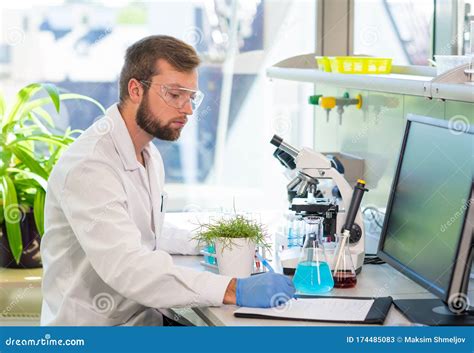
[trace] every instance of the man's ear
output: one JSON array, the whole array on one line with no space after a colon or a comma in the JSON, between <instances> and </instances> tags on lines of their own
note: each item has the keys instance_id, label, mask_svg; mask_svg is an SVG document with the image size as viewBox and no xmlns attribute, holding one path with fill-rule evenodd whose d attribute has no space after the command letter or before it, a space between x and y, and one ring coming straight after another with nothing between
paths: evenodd
<instances>
[{"instance_id":1,"label":"man's ear","mask_svg":"<svg viewBox=\"0 0 474 353\"><path fill-rule=\"evenodd\" d=\"M130 101L136 104L140 103L143 96L143 88L140 82L135 79L131 79L128 83L128 89L129 97Z\"/></svg>"}]
</instances>

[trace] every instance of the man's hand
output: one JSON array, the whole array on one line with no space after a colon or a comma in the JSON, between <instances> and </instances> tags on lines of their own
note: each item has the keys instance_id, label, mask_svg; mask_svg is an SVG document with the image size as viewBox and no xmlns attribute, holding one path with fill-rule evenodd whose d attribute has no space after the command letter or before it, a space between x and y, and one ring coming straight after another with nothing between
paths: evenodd
<instances>
[{"instance_id":1,"label":"man's hand","mask_svg":"<svg viewBox=\"0 0 474 353\"><path fill-rule=\"evenodd\" d=\"M236 303L236 287L237 279L235 278L233 278L229 283L226 290L223 301L224 304L230 304L235 305Z\"/></svg>"},{"instance_id":2,"label":"man's hand","mask_svg":"<svg viewBox=\"0 0 474 353\"><path fill-rule=\"evenodd\" d=\"M226 290L223 303L226 304L236 304L240 306L255 307L261 307L265 308L277 306L283 304L294 296L295 289L291 280L282 274L270 273L261 274L240 279L233 278L230 282Z\"/></svg>"}]
</instances>

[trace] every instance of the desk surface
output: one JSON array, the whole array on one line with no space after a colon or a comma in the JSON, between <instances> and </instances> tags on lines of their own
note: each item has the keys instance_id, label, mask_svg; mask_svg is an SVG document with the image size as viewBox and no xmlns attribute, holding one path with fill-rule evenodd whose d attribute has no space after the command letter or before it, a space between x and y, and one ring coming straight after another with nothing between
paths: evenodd
<instances>
[{"instance_id":1,"label":"desk surface","mask_svg":"<svg viewBox=\"0 0 474 353\"><path fill-rule=\"evenodd\" d=\"M17 317L6 316L1 318L2 324L25 325L37 325L39 320L39 314L41 303L41 269L21 270L1 269L0 280L0 311L17 312L21 314ZM334 295L359 297L364 296L391 296L395 299L422 298L431 298L435 297L420 286L392 268L388 265L364 265L362 272L358 276L358 282L356 287L351 289L335 289L329 294ZM170 313L182 316L196 325L225 326L281 326L336 325L330 323L304 322L281 320L271 320L240 318L233 317L233 312L238 308L232 304L219 307L204 307L181 309L172 309ZM202 256L187 256L173 255L175 264L192 268L199 271L207 270L200 263ZM409 321L396 309L392 305L384 325L412 325ZM474 304L474 280L470 279L469 296L470 302ZM15 307L9 307L12 302L16 303Z\"/></svg>"},{"instance_id":2,"label":"desk surface","mask_svg":"<svg viewBox=\"0 0 474 353\"><path fill-rule=\"evenodd\" d=\"M358 281L355 288L347 289L333 289L329 295L343 296L366 297L374 297L391 296L395 299L403 299L434 298L434 296L423 288L385 263L384 265L364 265L362 271L357 277ZM321 326L338 325L333 323L317 322L311 322L280 320L274 320L239 318L234 317L233 312L239 307L231 305L227 305L220 307L203 307L193 308L194 312L207 324L211 326ZM175 256L173 257L176 264L193 268L199 271L203 271L206 269L198 263L203 259L198 256ZM394 326L403 325L413 325L392 305L384 324ZM472 303L474 298L474 289L470 286L469 296Z\"/></svg>"}]
</instances>

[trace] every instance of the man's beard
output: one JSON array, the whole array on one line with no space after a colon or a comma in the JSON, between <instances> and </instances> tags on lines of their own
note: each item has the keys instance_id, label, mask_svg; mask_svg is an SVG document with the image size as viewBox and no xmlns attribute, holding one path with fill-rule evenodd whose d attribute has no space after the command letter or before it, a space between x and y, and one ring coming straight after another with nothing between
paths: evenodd
<instances>
[{"instance_id":1,"label":"man's beard","mask_svg":"<svg viewBox=\"0 0 474 353\"><path fill-rule=\"evenodd\" d=\"M170 126L173 123L171 122L165 125L161 124L160 120L153 115L149 108L148 101L148 95L146 94L143 99L138 108L136 116L136 121L137 125L149 134L161 140L170 141L175 141L180 137L181 129L175 129Z\"/></svg>"}]
</instances>

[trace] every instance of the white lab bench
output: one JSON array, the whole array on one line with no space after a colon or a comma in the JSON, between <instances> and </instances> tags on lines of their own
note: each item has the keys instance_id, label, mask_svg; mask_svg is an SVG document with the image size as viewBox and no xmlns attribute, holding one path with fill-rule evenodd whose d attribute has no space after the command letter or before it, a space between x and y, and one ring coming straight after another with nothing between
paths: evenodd
<instances>
[{"instance_id":1,"label":"white lab bench","mask_svg":"<svg viewBox=\"0 0 474 353\"><path fill-rule=\"evenodd\" d=\"M358 282L355 288L347 289L334 289L328 294L336 296L371 297L391 296L395 299L409 299L436 298L432 294L387 264L381 265L364 265L361 272L357 277ZM338 326L334 323L298 321L242 318L234 317L233 312L239 307L232 305L224 305L220 307L198 307L190 309L173 309L172 314L185 317L195 325L224 326ZM202 257L198 256L182 256L174 255L173 259L177 265L190 267L199 271L204 271L205 267L200 264ZM398 326L415 325L409 321L392 305L384 324L391 326ZM470 280L469 297L472 304L474 301L474 280Z\"/></svg>"},{"instance_id":2,"label":"white lab bench","mask_svg":"<svg viewBox=\"0 0 474 353\"><path fill-rule=\"evenodd\" d=\"M34 326L39 325L39 315L41 307L41 285L42 269L28 269L24 270L10 269L0 269L0 326L7 325L21 326L25 325ZM362 297L363 296L391 296L395 299L424 298L433 298L434 296L418 285L385 263L384 265L364 265L362 271L358 276L358 282L355 288L349 289L334 289L329 295ZM306 326L337 325L332 323L240 318L233 317L233 313L238 307L233 305L224 305L220 307L202 307L178 309L169 309L164 313L173 319L181 322L183 318L192 324L198 326ZM173 255L173 259L176 265L186 266L202 272L207 269L200 264L204 257L200 256L191 256ZM393 305L385 321L384 325L412 325ZM474 280L470 279L469 296L470 302L474 304Z\"/></svg>"}]
</instances>

